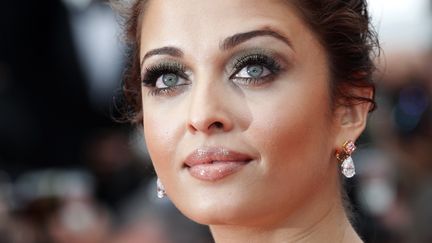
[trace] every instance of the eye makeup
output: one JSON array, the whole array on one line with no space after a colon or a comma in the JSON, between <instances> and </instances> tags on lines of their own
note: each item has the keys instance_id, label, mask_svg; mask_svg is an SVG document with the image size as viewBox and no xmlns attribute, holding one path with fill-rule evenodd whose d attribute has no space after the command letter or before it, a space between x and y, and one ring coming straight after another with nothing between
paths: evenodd
<instances>
[{"instance_id":1,"label":"eye makeup","mask_svg":"<svg viewBox=\"0 0 432 243\"><path fill-rule=\"evenodd\" d=\"M231 64L232 70L230 75L230 79L239 84L244 85L258 85L264 83L273 79L282 71L282 66L275 56L272 54L262 50L254 50L241 53L234 58L234 62ZM257 69L257 68L261 71L259 76L254 75L250 75L250 68Z\"/></svg>"},{"instance_id":2,"label":"eye makeup","mask_svg":"<svg viewBox=\"0 0 432 243\"><path fill-rule=\"evenodd\" d=\"M248 53L246 54L236 58L233 67L233 71L238 71L245 67L249 65L261 65L267 68L273 73L280 71L281 67L281 65L272 57L265 54L259 53L252 53L250 54Z\"/></svg>"},{"instance_id":3,"label":"eye makeup","mask_svg":"<svg viewBox=\"0 0 432 243\"><path fill-rule=\"evenodd\" d=\"M177 75L182 78L187 79L188 79L186 72L186 67L182 64L178 62L168 61L164 61L162 62L157 64L153 66L150 66L146 68L142 75L142 82L144 86L155 86L157 79L161 76L165 74L173 74Z\"/></svg>"},{"instance_id":4,"label":"eye makeup","mask_svg":"<svg viewBox=\"0 0 432 243\"><path fill-rule=\"evenodd\" d=\"M187 84L184 84L168 86L160 88L156 86L158 79L165 75L169 75L176 76L180 79L189 80L186 67L182 64L178 62L174 61L165 61L146 68L142 75L142 85L151 89L149 94L154 95L170 95L176 89L180 86L183 86Z\"/></svg>"},{"instance_id":5,"label":"eye makeup","mask_svg":"<svg viewBox=\"0 0 432 243\"><path fill-rule=\"evenodd\" d=\"M251 50L242 51L235 54L227 61L226 66L228 78L234 84L246 87L258 87L259 85L267 83L273 80L284 70L285 64L277 54L263 49L249 49ZM146 67L142 75L142 85L149 88L149 94L157 96L160 95L164 95L169 96L174 95L183 88L191 84L190 76L191 78L190 70L183 64L180 61L168 59ZM161 86L161 80L168 75L175 79L181 80L180 82L176 82L171 85L164 83Z\"/></svg>"}]
</instances>

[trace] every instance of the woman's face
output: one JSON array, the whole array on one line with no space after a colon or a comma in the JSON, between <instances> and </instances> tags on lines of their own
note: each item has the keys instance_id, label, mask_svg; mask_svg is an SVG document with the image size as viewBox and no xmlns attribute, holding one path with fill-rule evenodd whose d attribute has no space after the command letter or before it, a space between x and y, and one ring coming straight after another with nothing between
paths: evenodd
<instances>
[{"instance_id":1,"label":"woman's face","mask_svg":"<svg viewBox=\"0 0 432 243\"><path fill-rule=\"evenodd\" d=\"M164 185L169 197L185 215L203 224L258 224L257 217L264 222L275 222L288 216L313 200L330 186L336 190L336 162L332 160L337 130L333 124L329 86L329 70L325 51L316 38L286 1L232 0L207 1L197 0L178 0L156 1L152 0L146 7L142 21L140 55L144 83L142 89L145 139L158 176Z\"/></svg>"}]
</instances>

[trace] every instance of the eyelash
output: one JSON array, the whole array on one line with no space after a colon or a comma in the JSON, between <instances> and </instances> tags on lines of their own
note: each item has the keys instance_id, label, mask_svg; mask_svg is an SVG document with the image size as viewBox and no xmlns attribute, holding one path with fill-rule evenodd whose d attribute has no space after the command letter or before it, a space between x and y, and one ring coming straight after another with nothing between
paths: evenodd
<instances>
[{"instance_id":1,"label":"eyelash","mask_svg":"<svg viewBox=\"0 0 432 243\"><path fill-rule=\"evenodd\" d=\"M281 65L272 57L262 54L250 54L248 55L242 56L236 59L235 63L233 67L234 71L230 78L231 79L240 81L244 84L249 85L247 84L252 84L252 85L261 83L273 78L279 73L281 69ZM242 69L251 65L258 65L262 66L270 71L270 74L260 78L252 78L235 77Z\"/></svg>"},{"instance_id":2,"label":"eyelash","mask_svg":"<svg viewBox=\"0 0 432 243\"><path fill-rule=\"evenodd\" d=\"M165 74L174 74L184 79L188 80L188 76L186 73L186 67L179 63L173 62L171 63L162 63L146 68L145 74L142 80L143 85L150 88L150 94L155 96L162 95L170 95L174 89L177 87L175 86L163 88L157 88L155 87L157 79L161 76Z\"/></svg>"},{"instance_id":3,"label":"eyelash","mask_svg":"<svg viewBox=\"0 0 432 243\"><path fill-rule=\"evenodd\" d=\"M258 85L267 81L275 77L280 72L281 68L280 64L273 58L264 54L248 54L238 58L234 61L233 70L234 70L230 76L230 79L242 84L243 85ZM163 88L156 88L156 82L158 78L165 74L174 74L186 80L189 80L188 76L186 73L186 67L182 64L176 62L168 63L162 63L146 68L146 70L142 80L143 85L150 88L149 95L160 96L168 96L170 95L183 85L172 86ZM258 65L262 66L270 71L270 74L260 78L253 78L235 77L241 70L250 65Z\"/></svg>"}]
</instances>

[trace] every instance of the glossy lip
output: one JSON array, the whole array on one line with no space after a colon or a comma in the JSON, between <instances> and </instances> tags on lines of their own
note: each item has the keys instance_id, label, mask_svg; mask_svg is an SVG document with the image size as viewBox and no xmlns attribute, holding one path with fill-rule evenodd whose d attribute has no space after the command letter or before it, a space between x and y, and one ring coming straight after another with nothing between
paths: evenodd
<instances>
[{"instance_id":1,"label":"glossy lip","mask_svg":"<svg viewBox=\"0 0 432 243\"><path fill-rule=\"evenodd\" d=\"M233 151L223 147L203 147L197 149L190 154L184 161L184 165L192 176L198 179L206 181L215 181L221 179L238 171L251 161L253 160L251 156L239 152Z\"/></svg>"}]
</instances>

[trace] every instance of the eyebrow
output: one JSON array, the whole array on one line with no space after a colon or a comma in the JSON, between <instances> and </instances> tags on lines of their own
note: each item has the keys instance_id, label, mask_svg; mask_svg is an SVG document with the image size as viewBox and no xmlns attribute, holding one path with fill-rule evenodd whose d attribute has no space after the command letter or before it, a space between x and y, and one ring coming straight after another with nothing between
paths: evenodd
<instances>
[{"instance_id":1,"label":"eyebrow","mask_svg":"<svg viewBox=\"0 0 432 243\"><path fill-rule=\"evenodd\" d=\"M221 50L226 50L231 49L240 44L250 39L257 37L264 36L268 36L276 38L284 42L292 48L292 44L290 40L286 37L279 33L273 30L269 29L264 29L266 30L257 30L241 33L239 33L225 39L220 46Z\"/></svg>"},{"instance_id":2,"label":"eyebrow","mask_svg":"<svg viewBox=\"0 0 432 243\"><path fill-rule=\"evenodd\" d=\"M141 63L141 67L142 65L146 59L152 56L159 55L168 55L174 57L181 57L184 55L182 51L179 48L169 46L158 48L157 49L153 49L149 51L145 54Z\"/></svg>"},{"instance_id":3,"label":"eyebrow","mask_svg":"<svg viewBox=\"0 0 432 243\"><path fill-rule=\"evenodd\" d=\"M223 41L220 45L220 49L224 51L231 49L240 44L254 38L262 36L268 36L273 37L282 41L288 45L292 48L292 44L290 39L275 31L270 29L265 29L263 30L255 30L236 34L225 39ZM168 55L174 57L181 57L185 54L179 48L170 46L149 50L144 56L140 66L142 66L145 60L152 56L159 55Z\"/></svg>"}]
</instances>

